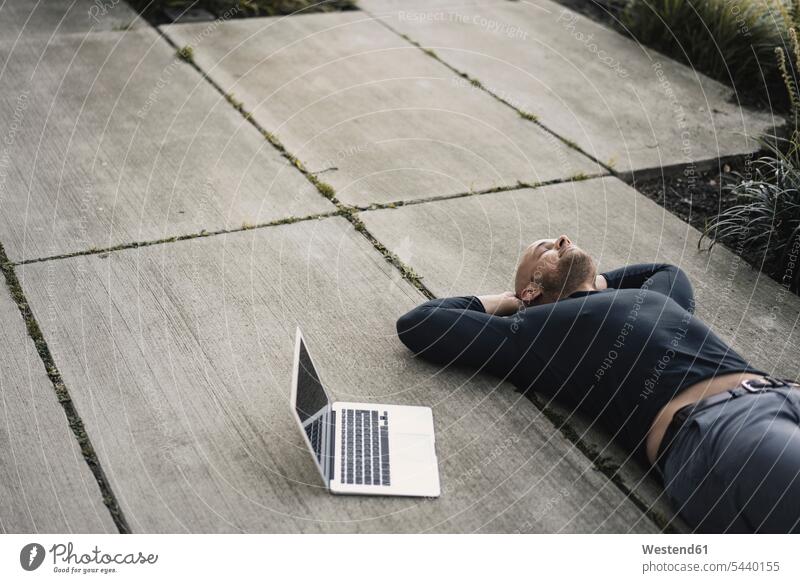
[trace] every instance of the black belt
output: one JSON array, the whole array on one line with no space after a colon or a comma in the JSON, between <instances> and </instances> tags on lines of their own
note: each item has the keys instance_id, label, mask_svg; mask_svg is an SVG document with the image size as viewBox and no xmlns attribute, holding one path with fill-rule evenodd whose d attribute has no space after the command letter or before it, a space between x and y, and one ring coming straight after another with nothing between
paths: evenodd
<instances>
[{"instance_id":1,"label":"black belt","mask_svg":"<svg viewBox=\"0 0 800 583\"><path fill-rule=\"evenodd\" d=\"M656 459L656 464L663 474L665 461L668 456L668 452L679 430L694 413L698 412L743 395L762 393L772 389L789 388L800 388L800 384L793 380L776 378L769 375L755 379L746 379L733 388L711 396L694 403L687 404L676 412L666 430L659 447Z\"/></svg>"}]
</instances>

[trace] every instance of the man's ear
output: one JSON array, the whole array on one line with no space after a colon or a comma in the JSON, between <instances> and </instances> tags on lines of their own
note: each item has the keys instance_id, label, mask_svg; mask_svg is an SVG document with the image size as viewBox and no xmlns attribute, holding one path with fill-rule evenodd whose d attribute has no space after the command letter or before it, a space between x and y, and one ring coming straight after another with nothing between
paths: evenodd
<instances>
[{"instance_id":1,"label":"man's ear","mask_svg":"<svg viewBox=\"0 0 800 583\"><path fill-rule=\"evenodd\" d=\"M533 305L536 299L540 297L542 293L541 286L534 284L536 283L531 282L524 288L520 294L519 299L527 306Z\"/></svg>"}]
</instances>

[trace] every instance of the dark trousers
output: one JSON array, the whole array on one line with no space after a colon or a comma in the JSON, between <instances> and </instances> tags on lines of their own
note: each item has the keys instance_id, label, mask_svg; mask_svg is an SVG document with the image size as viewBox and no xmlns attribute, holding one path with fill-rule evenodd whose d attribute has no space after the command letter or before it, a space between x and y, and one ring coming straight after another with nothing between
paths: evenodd
<instances>
[{"instance_id":1,"label":"dark trousers","mask_svg":"<svg viewBox=\"0 0 800 583\"><path fill-rule=\"evenodd\" d=\"M692 413L674 435L661 465L666 492L675 508L696 532L775 533L800 532L800 389L776 388L756 393L747 393Z\"/></svg>"}]
</instances>

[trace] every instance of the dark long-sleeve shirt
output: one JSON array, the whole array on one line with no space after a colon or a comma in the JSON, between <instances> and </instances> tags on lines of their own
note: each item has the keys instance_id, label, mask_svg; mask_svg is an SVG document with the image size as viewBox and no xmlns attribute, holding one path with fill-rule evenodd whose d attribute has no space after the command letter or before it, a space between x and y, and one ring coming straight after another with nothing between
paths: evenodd
<instances>
[{"instance_id":1,"label":"dark long-sleeve shirt","mask_svg":"<svg viewBox=\"0 0 800 583\"><path fill-rule=\"evenodd\" d=\"M577 292L554 303L529 307L511 316L487 315L479 298L472 296L430 300L405 314L397 322L398 337L410 350L429 361L443 365L458 365L484 371L513 383L520 392L533 390L596 419L617 440L644 460L645 438L658 411L684 388L713 376L740 371L763 373L750 365L694 315L694 299L691 285L683 270L668 264L639 264L604 273L609 290Z\"/></svg>"}]
</instances>

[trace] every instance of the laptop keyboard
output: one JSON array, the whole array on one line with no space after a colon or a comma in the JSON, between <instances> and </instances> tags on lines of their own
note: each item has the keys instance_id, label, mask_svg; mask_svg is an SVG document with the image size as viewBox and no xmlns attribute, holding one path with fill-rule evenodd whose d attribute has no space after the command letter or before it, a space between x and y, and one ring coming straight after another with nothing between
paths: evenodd
<instances>
[{"instance_id":1,"label":"laptop keyboard","mask_svg":"<svg viewBox=\"0 0 800 583\"><path fill-rule=\"evenodd\" d=\"M314 452L317 458L321 463L322 459L322 438L323 416L319 416L309 424L304 427L311 443Z\"/></svg>"},{"instance_id":2,"label":"laptop keyboard","mask_svg":"<svg viewBox=\"0 0 800 583\"><path fill-rule=\"evenodd\" d=\"M345 484L391 486L388 430L388 412L384 411L381 416L377 410L364 410L342 409L340 422L341 428L342 457L340 481Z\"/></svg>"}]
</instances>

